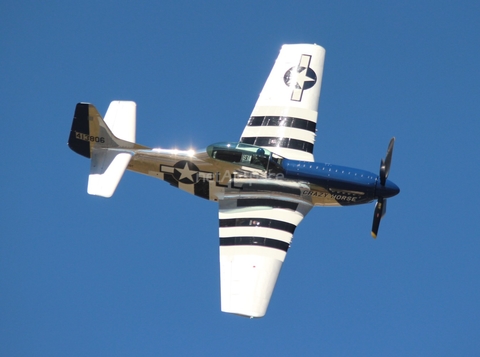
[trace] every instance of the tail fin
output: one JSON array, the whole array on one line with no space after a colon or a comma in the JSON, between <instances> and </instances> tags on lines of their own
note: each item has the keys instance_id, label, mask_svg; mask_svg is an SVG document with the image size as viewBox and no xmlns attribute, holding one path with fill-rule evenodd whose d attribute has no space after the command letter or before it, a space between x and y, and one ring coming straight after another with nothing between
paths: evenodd
<instances>
[{"instance_id":1,"label":"tail fin","mask_svg":"<svg viewBox=\"0 0 480 357\"><path fill-rule=\"evenodd\" d=\"M98 149L145 149L145 147L135 144L136 106L134 102L115 101L110 104L104 121L101 116L93 105L88 103L78 103L76 107L70 134L68 144L71 149L77 153L91 159L93 150Z\"/></svg>"},{"instance_id":2,"label":"tail fin","mask_svg":"<svg viewBox=\"0 0 480 357\"><path fill-rule=\"evenodd\" d=\"M134 143L135 139L136 106L134 102L115 101L110 104L104 121L94 105L86 103L78 103L76 107L68 143L69 147L77 153L91 159L90 173L87 190L89 194L107 197L112 196L131 158L137 149L148 149L148 148Z\"/></svg>"}]
</instances>

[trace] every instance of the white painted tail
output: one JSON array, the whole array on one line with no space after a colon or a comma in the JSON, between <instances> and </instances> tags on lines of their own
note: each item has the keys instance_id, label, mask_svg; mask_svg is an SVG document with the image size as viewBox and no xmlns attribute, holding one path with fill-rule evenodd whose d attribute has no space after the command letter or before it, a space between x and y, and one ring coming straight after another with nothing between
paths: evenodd
<instances>
[{"instance_id":1,"label":"white painted tail","mask_svg":"<svg viewBox=\"0 0 480 357\"><path fill-rule=\"evenodd\" d=\"M90 169L87 192L91 195L95 195L108 198L112 196L116 189L121 179L132 156L130 153L124 153L107 149L99 149L93 151Z\"/></svg>"},{"instance_id":2,"label":"white painted tail","mask_svg":"<svg viewBox=\"0 0 480 357\"><path fill-rule=\"evenodd\" d=\"M93 149L91 160L90 172L87 191L90 194L105 197L111 197L115 191L125 171L132 156L132 152L120 152L116 149L103 148ZM129 101L112 101L105 116L104 122L116 138L134 143L136 134L136 103Z\"/></svg>"}]
</instances>

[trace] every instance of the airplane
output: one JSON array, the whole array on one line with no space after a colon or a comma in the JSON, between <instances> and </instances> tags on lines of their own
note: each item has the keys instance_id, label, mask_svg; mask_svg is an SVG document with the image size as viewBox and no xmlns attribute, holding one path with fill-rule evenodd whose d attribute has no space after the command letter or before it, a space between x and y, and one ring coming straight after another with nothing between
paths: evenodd
<instances>
[{"instance_id":1,"label":"airplane","mask_svg":"<svg viewBox=\"0 0 480 357\"><path fill-rule=\"evenodd\" d=\"M313 154L321 84L326 49L316 44L290 44L283 45L238 142L217 142L200 151L152 148L136 143L136 104L131 101L112 101L103 119L92 104L80 102L76 105L68 145L74 152L91 159L87 192L92 195L111 197L126 169L160 179L184 191L219 204L219 237L221 308L224 312L252 318L264 317L281 268L292 240L295 229L314 206L349 206L368 203L376 200L371 235L376 238L381 220L386 212L387 199L400 193L398 186L388 179L395 138L390 141L385 158L381 160L379 175L363 170L314 161Z\"/></svg>"}]
</instances>

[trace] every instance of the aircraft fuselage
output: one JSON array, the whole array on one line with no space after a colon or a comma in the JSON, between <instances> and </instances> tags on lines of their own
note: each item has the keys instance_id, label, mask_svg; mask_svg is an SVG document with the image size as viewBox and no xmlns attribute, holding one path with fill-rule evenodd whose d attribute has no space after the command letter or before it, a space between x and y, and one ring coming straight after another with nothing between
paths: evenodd
<instances>
[{"instance_id":1,"label":"aircraft fuselage","mask_svg":"<svg viewBox=\"0 0 480 357\"><path fill-rule=\"evenodd\" d=\"M389 180L384 186L379 185L379 176L368 171L326 163L292 160L283 158L256 146L236 143L220 143L209 146L206 151L193 154L186 152L154 149L156 166L144 167L137 167L135 158L129 166L130 170L147 174L161 179L176 187L202 198L217 201L229 195L266 199L278 196L287 197L293 201L300 200L315 206L347 206L368 203L376 199L379 193L384 197L395 196L399 191L398 187ZM149 160L138 154L144 164ZM163 164L157 164L162 157Z\"/></svg>"}]
</instances>

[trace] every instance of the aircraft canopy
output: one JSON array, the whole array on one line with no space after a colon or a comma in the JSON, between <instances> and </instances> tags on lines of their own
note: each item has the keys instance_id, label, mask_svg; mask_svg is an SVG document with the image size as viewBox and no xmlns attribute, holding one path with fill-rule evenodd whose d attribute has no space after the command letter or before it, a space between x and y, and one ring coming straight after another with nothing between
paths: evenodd
<instances>
[{"instance_id":1,"label":"aircraft canopy","mask_svg":"<svg viewBox=\"0 0 480 357\"><path fill-rule=\"evenodd\" d=\"M206 148L207 153L211 158L236 164L258 168L263 170L267 170L268 165L271 154L269 150L253 145L235 142L223 142L210 145Z\"/></svg>"}]
</instances>

